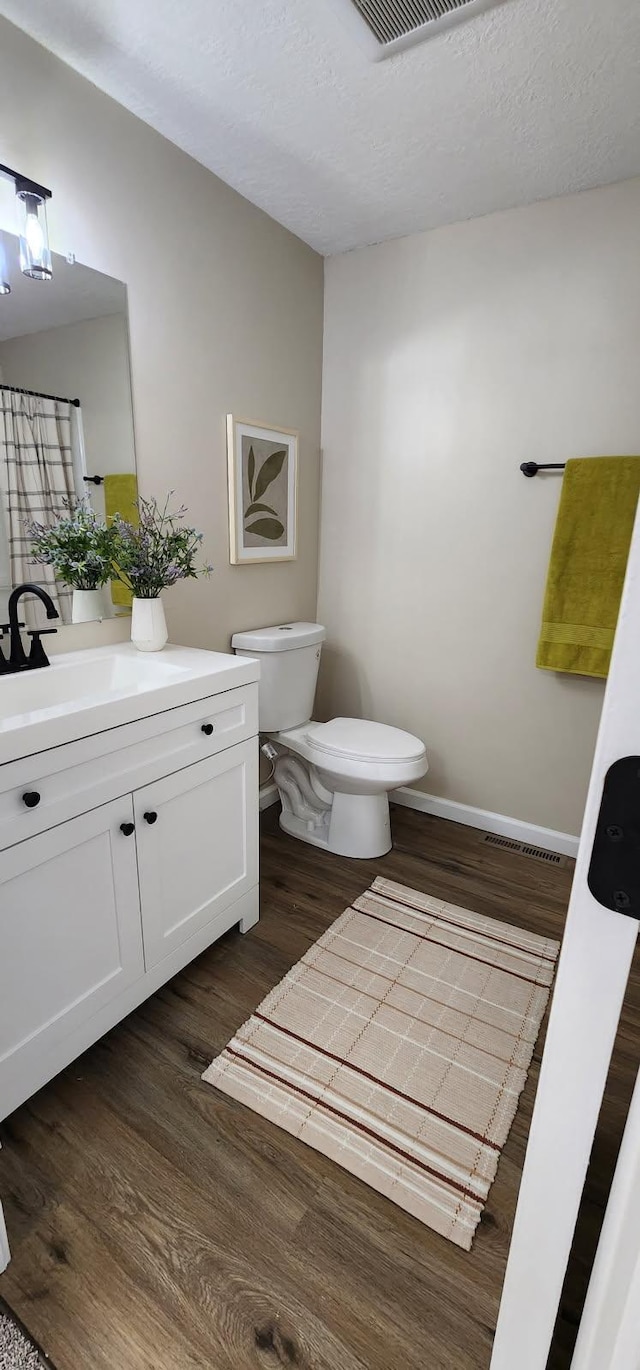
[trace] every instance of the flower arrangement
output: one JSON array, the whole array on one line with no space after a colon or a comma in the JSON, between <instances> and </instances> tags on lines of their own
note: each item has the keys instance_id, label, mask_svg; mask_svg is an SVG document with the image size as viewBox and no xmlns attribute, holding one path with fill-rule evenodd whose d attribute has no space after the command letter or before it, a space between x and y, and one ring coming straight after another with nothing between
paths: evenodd
<instances>
[{"instance_id":1,"label":"flower arrangement","mask_svg":"<svg viewBox=\"0 0 640 1370\"><path fill-rule=\"evenodd\" d=\"M185 505L172 513L169 508L171 491L162 508L155 499L138 499L139 525L133 525L115 514L111 530L115 535L114 557L116 575L133 593L137 599L156 599L162 590L183 579L195 578L199 575L209 576L213 568L206 564L197 569L196 560L204 535L183 522L187 511Z\"/></svg>"},{"instance_id":2,"label":"flower arrangement","mask_svg":"<svg viewBox=\"0 0 640 1370\"><path fill-rule=\"evenodd\" d=\"M51 566L56 578L74 589L95 590L106 584L113 576L113 564L116 546L116 531L101 522L88 504L80 500L75 506L64 500L67 511L52 527L37 521L27 521L26 526L30 537L33 563Z\"/></svg>"}]
</instances>

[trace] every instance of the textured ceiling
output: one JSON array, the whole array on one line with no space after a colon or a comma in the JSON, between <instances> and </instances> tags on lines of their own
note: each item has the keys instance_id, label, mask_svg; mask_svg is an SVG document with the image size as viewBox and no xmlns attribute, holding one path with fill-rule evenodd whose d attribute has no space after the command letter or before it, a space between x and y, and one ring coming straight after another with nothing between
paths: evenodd
<instances>
[{"instance_id":1,"label":"textured ceiling","mask_svg":"<svg viewBox=\"0 0 640 1370\"><path fill-rule=\"evenodd\" d=\"M640 174L640 0L511 0L408 51L378 63L370 62L326 0L58 0L0 0L2 13L321 252L328 253Z\"/></svg>"}]
</instances>

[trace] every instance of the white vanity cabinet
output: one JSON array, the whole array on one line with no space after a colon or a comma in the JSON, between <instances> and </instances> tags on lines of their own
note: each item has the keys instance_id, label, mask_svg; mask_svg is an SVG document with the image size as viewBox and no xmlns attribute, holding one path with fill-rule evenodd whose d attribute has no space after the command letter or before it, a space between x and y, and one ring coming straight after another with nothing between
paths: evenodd
<instances>
[{"instance_id":1,"label":"white vanity cabinet","mask_svg":"<svg viewBox=\"0 0 640 1370\"><path fill-rule=\"evenodd\" d=\"M235 923L245 932L258 918L258 790L257 683L248 683L0 765L0 1118L6 1115Z\"/></svg>"},{"instance_id":2,"label":"white vanity cabinet","mask_svg":"<svg viewBox=\"0 0 640 1370\"><path fill-rule=\"evenodd\" d=\"M16 1072L27 1080L35 1069L42 1048L55 1046L144 974L144 966L135 844L124 839L119 823L132 819L133 808L131 798L110 803L8 849L0 859L1 958L0 965L0 1098Z\"/></svg>"},{"instance_id":3,"label":"white vanity cabinet","mask_svg":"<svg viewBox=\"0 0 640 1370\"><path fill-rule=\"evenodd\" d=\"M219 911L255 886L257 879L257 804L247 805L247 795L258 793L258 753L254 740L233 747L137 791L133 796L145 959L147 967L154 966L199 931L207 927Z\"/></svg>"}]
</instances>

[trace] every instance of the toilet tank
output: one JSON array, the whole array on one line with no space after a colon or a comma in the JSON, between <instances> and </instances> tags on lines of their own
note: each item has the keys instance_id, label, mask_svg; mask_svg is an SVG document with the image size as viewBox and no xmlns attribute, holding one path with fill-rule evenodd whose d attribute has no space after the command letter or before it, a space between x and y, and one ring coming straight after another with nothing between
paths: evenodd
<instances>
[{"instance_id":1,"label":"toilet tank","mask_svg":"<svg viewBox=\"0 0 640 1370\"><path fill-rule=\"evenodd\" d=\"M232 638L232 646L236 654L256 658L260 660L259 705L259 727L261 732L276 732L295 727L312 718L314 701L322 644L326 634L323 625L304 622L294 623L236 633Z\"/></svg>"}]
</instances>

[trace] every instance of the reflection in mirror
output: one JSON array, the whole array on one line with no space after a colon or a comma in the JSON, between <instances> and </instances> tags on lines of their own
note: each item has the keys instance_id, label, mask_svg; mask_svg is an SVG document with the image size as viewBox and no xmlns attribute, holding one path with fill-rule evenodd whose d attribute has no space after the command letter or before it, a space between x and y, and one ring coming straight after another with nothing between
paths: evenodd
<instances>
[{"instance_id":1,"label":"reflection in mirror","mask_svg":"<svg viewBox=\"0 0 640 1370\"><path fill-rule=\"evenodd\" d=\"M137 493L130 377L126 286L121 282L53 253L53 279L44 283L31 280L19 271L17 238L0 230L0 278L8 282L11 292L0 296L0 622L6 622L7 599L13 586L25 581L40 583L51 595L64 624L130 613L131 597L120 582L109 582L91 593L76 591L47 565L34 565L27 525L34 521L50 527L81 499L87 501L101 520L117 512L134 521ZM36 600L22 600L23 617L31 628L45 622Z\"/></svg>"}]
</instances>

